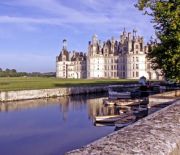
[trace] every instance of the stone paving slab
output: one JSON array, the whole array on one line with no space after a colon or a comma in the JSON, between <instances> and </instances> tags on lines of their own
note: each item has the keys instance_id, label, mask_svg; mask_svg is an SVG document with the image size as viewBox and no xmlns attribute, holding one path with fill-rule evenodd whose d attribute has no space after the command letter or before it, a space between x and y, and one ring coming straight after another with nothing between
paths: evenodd
<instances>
[{"instance_id":1,"label":"stone paving slab","mask_svg":"<svg viewBox=\"0 0 180 155\"><path fill-rule=\"evenodd\" d=\"M165 155L169 154L174 155L180 155L180 99L171 105L161 110L150 115L127 127L113 133L90 144L81 148L67 153L69 155Z\"/></svg>"}]
</instances>

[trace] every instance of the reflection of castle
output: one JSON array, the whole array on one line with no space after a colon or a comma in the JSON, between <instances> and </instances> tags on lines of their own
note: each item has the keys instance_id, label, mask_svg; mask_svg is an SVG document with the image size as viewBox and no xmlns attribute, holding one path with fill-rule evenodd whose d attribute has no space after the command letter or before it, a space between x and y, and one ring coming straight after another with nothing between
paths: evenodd
<instances>
[{"instance_id":1,"label":"reflection of castle","mask_svg":"<svg viewBox=\"0 0 180 155\"><path fill-rule=\"evenodd\" d=\"M105 106L103 104L103 99L105 98L99 98L99 97L95 95L87 96L83 95L79 96L78 95L76 96L68 96L56 98L42 99L30 100L18 101L16 102L0 103L0 112L20 111L24 109L26 109L42 107L49 105L58 105L61 113L61 115L64 121L67 120L68 116L71 111L76 111L83 110L85 109L87 105L88 116L91 120L92 119L96 116L103 115L111 115L119 113L115 107L111 107Z\"/></svg>"},{"instance_id":2,"label":"reflection of castle","mask_svg":"<svg viewBox=\"0 0 180 155\"><path fill-rule=\"evenodd\" d=\"M151 46L152 48L152 44L145 45L144 42L143 37L137 36L135 30L133 30L133 35L132 35L124 30L123 34L120 37L120 41L118 41L113 38L102 43L98 39L97 35L94 35L91 42L89 42L88 51L87 57L85 54L76 52L71 53L67 51L66 39L63 42L63 48L60 54L56 60L57 64L56 65L56 76L62 78L113 78L138 79L142 76L148 77L146 78L151 79L160 79L159 71L152 70L150 62L147 61L146 54Z\"/></svg>"},{"instance_id":3,"label":"reflection of castle","mask_svg":"<svg viewBox=\"0 0 180 155\"><path fill-rule=\"evenodd\" d=\"M99 116L110 115L119 114L119 112L118 108L117 108L114 106L110 107L112 106L105 106L103 103L103 99L105 98L96 98L94 99L87 99L88 112L89 118L93 119L95 116Z\"/></svg>"}]
</instances>

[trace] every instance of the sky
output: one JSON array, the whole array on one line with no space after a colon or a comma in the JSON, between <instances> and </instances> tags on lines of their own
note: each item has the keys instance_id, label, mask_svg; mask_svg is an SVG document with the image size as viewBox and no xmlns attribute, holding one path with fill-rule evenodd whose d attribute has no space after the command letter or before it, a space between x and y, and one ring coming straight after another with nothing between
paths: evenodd
<instances>
[{"instance_id":1,"label":"sky","mask_svg":"<svg viewBox=\"0 0 180 155\"><path fill-rule=\"evenodd\" d=\"M146 16L133 5L137 3L137 0L0 0L0 68L7 69L5 68L14 69L18 71L35 72L55 72L56 58L62 48L62 40L66 39L68 43L68 50L72 51L73 50L87 52L88 43L92 38L93 34L97 34L99 39L103 41L110 39L113 35L118 41L124 28L126 28L126 32L132 32L134 28L136 29L138 34L144 37L146 43L154 33L153 26L150 21L150 17Z\"/></svg>"}]
</instances>

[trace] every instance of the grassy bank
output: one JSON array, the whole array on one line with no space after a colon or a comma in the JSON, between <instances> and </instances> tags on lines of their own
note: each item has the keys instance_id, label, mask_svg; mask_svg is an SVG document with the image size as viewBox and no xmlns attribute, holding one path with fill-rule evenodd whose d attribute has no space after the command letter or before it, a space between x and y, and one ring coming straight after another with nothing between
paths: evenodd
<instances>
[{"instance_id":1,"label":"grassy bank","mask_svg":"<svg viewBox=\"0 0 180 155\"><path fill-rule=\"evenodd\" d=\"M49 78L29 77L25 77L13 78L9 77L7 78L0 78L0 91L20 90L26 90L39 89L52 88L76 86L92 86L103 85L114 84L129 83L136 82L136 80L117 79L96 79L90 80L92 79L63 79Z\"/></svg>"}]
</instances>

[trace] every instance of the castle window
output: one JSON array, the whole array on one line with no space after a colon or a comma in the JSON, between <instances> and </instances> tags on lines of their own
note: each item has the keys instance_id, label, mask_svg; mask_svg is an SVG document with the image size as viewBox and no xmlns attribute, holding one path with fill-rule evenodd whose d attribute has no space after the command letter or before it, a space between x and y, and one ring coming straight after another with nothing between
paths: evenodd
<instances>
[{"instance_id":1,"label":"castle window","mask_svg":"<svg viewBox=\"0 0 180 155\"><path fill-rule=\"evenodd\" d=\"M140 46L136 45L136 49L140 48L138 47Z\"/></svg>"},{"instance_id":2,"label":"castle window","mask_svg":"<svg viewBox=\"0 0 180 155\"><path fill-rule=\"evenodd\" d=\"M137 56L136 59L137 63L139 60L139 58Z\"/></svg>"},{"instance_id":3,"label":"castle window","mask_svg":"<svg viewBox=\"0 0 180 155\"><path fill-rule=\"evenodd\" d=\"M136 69L139 69L139 67L137 63L136 65Z\"/></svg>"},{"instance_id":4,"label":"castle window","mask_svg":"<svg viewBox=\"0 0 180 155\"><path fill-rule=\"evenodd\" d=\"M136 72L136 77L139 77L139 72Z\"/></svg>"},{"instance_id":5,"label":"castle window","mask_svg":"<svg viewBox=\"0 0 180 155\"><path fill-rule=\"evenodd\" d=\"M105 71L105 76L106 78L107 74Z\"/></svg>"},{"instance_id":6,"label":"castle window","mask_svg":"<svg viewBox=\"0 0 180 155\"><path fill-rule=\"evenodd\" d=\"M134 71L133 73L133 78L134 76Z\"/></svg>"},{"instance_id":7,"label":"castle window","mask_svg":"<svg viewBox=\"0 0 180 155\"><path fill-rule=\"evenodd\" d=\"M138 51L136 51L136 54L138 54Z\"/></svg>"}]
</instances>

